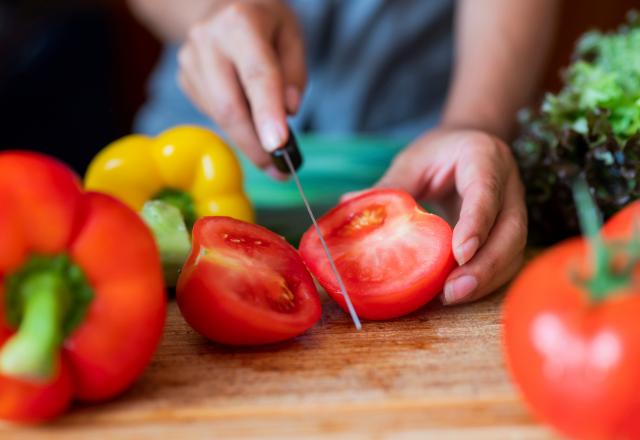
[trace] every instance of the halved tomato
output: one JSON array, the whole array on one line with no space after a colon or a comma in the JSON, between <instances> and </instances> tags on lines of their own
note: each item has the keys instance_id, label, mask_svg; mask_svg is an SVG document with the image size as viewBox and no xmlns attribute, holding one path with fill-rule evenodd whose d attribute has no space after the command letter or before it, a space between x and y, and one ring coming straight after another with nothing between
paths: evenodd
<instances>
[{"instance_id":1,"label":"halved tomato","mask_svg":"<svg viewBox=\"0 0 640 440\"><path fill-rule=\"evenodd\" d=\"M296 250L281 237L262 227L226 217L206 217L198 220L194 226L192 251L184 266L177 285L176 294L178 305L186 321L197 331L207 338L224 344L247 345L270 343L291 338L304 332L320 319L321 313L320 299L312 279Z\"/></svg>"},{"instance_id":2,"label":"halved tomato","mask_svg":"<svg viewBox=\"0 0 640 440\"><path fill-rule=\"evenodd\" d=\"M421 307L441 292L446 278L455 265L452 249L452 229L443 219L422 209L409 194L398 190L380 189L366 192L339 205L320 218L319 225L355 308L361 317L374 320L394 318L411 312ZM325 290L345 309L345 302L316 232L312 227L303 236L300 246L301 257Z\"/></svg>"}]
</instances>

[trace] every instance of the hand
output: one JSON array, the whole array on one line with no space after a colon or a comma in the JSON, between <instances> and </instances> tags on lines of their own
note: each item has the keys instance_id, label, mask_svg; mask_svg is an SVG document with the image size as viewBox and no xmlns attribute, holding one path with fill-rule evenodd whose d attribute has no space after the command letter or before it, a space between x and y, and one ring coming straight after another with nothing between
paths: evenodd
<instances>
[{"instance_id":1,"label":"hand","mask_svg":"<svg viewBox=\"0 0 640 440\"><path fill-rule=\"evenodd\" d=\"M522 185L519 178L516 165L508 146L497 138L479 131L437 129L421 137L396 157L388 171L376 186L404 189L417 199L430 202L441 208L448 221L455 223L452 246L455 258L460 266L451 273L446 282L442 299L443 303L450 304L472 301L492 292L510 279L522 264L527 235L527 218Z\"/></svg>"},{"instance_id":2,"label":"hand","mask_svg":"<svg viewBox=\"0 0 640 440\"><path fill-rule=\"evenodd\" d=\"M226 132L234 143L257 165L274 177L280 176L270 160L268 153L280 147L286 142L288 135L285 115L297 112L306 82L303 42L295 14L280 0L232 0L219 2L206 18L192 27L187 40L179 52L179 84L191 100Z\"/></svg>"}]
</instances>

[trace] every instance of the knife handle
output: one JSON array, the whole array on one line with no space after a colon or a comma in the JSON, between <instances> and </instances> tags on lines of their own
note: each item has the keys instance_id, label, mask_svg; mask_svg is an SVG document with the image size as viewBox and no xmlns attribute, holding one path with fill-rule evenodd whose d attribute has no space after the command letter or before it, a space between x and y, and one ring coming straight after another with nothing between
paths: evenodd
<instances>
[{"instance_id":1,"label":"knife handle","mask_svg":"<svg viewBox=\"0 0 640 440\"><path fill-rule=\"evenodd\" d=\"M279 171L290 175L290 171L285 160L284 153L286 151L290 158L294 169L297 171L303 163L303 158L298 146L297 141L290 127L289 128L289 137L286 143L281 147L271 153L271 158L272 162Z\"/></svg>"}]
</instances>

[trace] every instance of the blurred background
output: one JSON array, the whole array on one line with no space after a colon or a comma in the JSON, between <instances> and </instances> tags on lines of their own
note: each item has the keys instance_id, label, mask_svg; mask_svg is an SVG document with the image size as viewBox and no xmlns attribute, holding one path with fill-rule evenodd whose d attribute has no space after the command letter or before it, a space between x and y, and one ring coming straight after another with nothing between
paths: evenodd
<instances>
[{"instance_id":1,"label":"blurred background","mask_svg":"<svg viewBox=\"0 0 640 440\"><path fill-rule=\"evenodd\" d=\"M112 140L130 132L133 118L145 97L146 80L159 54L160 45L131 15L124 0L0 0L0 148L14 148L38 150L63 158L81 174L95 153ZM622 21L627 10L638 4L635 0L565 0L558 37L541 90L556 90L559 86L559 69L568 63L575 38L589 28L611 29Z\"/></svg>"}]
</instances>

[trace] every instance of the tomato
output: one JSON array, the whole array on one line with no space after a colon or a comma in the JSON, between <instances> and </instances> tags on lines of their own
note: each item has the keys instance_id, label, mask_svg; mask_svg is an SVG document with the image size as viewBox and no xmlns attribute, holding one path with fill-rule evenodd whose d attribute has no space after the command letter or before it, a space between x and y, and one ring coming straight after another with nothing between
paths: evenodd
<instances>
[{"instance_id":1,"label":"tomato","mask_svg":"<svg viewBox=\"0 0 640 440\"><path fill-rule=\"evenodd\" d=\"M446 278L455 265L451 247L452 231L449 225L441 218L422 209L411 196L401 190L379 189L367 192L340 204L319 219L319 225L355 308L361 317L374 320L388 319L404 315L421 307L441 292ZM346 309L345 302L315 230L311 227L303 236L300 247L302 257L308 267L331 297Z\"/></svg>"},{"instance_id":2,"label":"tomato","mask_svg":"<svg viewBox=\"0 0 640 440\"><path fill-rule=\"evenodd\" d=\"M603 235L608 238L630 238L636 231L640 233L640 201L635 201L628 205L617 213L607 221L602 230Z\"/></svg>"},{"instance_id":3,"label":"tomato","mask_svg":"<svg viewBox=\"0 0 640 440\"><path fill-rule=\"evenodd\" d=\"M211 340L225 344L242 345L265 344L289 339L309 329L321 317L321 305L315 285L296 250L281 237L263 227L226 217L205 217L197 221L193 229L193 242L192 251L184 266L178 281L176 295L179 307L187 322L197 331Z\"/></svg>"},{"instance_id":4,"label":"tomato","mask_svg":"<svg viewBox=\"0 0 640 440\"><path fill-rule=\"evenodd\" d=\"M527 265L510 287L504 309L504 346L509 369L522 394L536 415L566 435L579 439L640 439L640 327L637 320L640 315L640 287L635 276L629 277L629 282L598 302L591 300L588 289L578 280L583 279L591 272L591 264L586 264L591 254L585 239L575 238L562 243L541 254Z\"/></svg>"}]
</instances>

